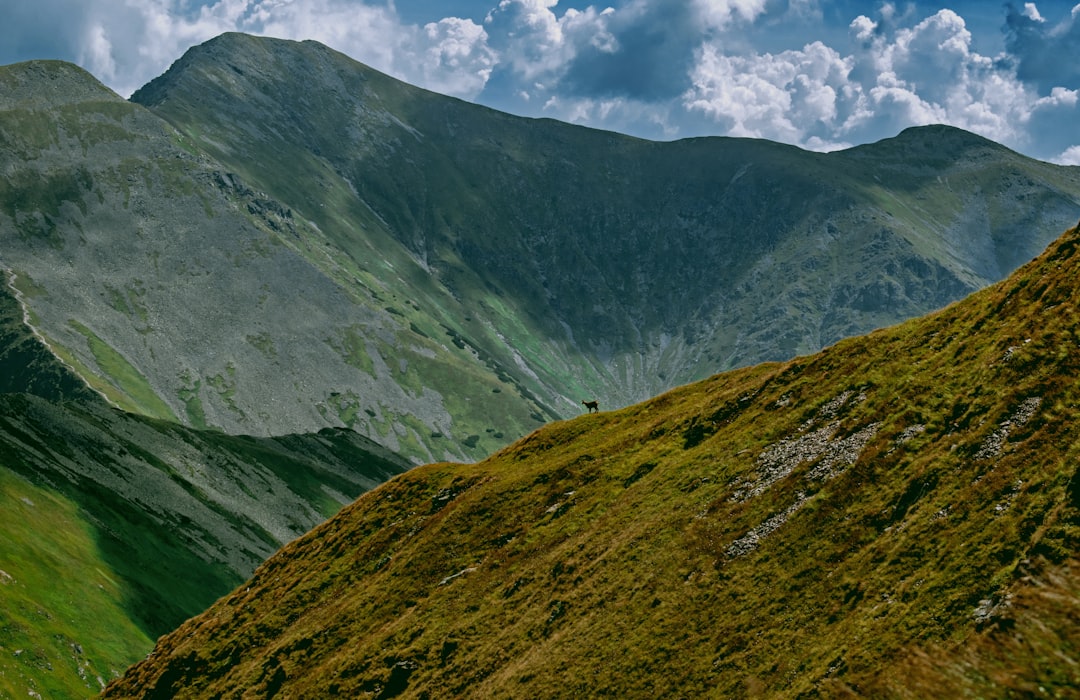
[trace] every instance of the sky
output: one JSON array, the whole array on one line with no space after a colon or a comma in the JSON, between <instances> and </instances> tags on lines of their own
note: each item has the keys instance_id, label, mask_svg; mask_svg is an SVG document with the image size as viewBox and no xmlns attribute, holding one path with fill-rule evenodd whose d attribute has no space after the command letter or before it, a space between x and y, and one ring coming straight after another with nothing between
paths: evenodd
<instances>
[{"instance_id":1,"label":"sky","mask_svg":"<svg viewBox=\"0 0 1080 700\"><path fill-rule=\"evenodd\" d=\"M229 30L296 40L313 39L409 83L515 114L550 118L657 140L709 135L764 138L822 152L890 138L909 126L942 123L966 129L1039 159L1080 166L1080 4L1077 0L1029 2L986 0L860 2L853 0L365 0L0 0L0 65L38 58L72 60L124 97L163 72L190 47Z\"/></svg>"}]
</instances>

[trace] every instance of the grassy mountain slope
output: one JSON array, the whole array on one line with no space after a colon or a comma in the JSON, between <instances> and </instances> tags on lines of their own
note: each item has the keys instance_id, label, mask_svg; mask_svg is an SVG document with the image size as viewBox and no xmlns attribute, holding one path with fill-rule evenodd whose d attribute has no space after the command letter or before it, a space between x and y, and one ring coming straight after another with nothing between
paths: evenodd
<instances>
[{"instance_id":1,"label":"grassy mountain slope","mask_svg":"<svg viewBox=\"0 0 1080 700\"><path fill-rule=\"evenodd\" d=\"M0 532L0 697L25 697L31 690L45 697L88 697L151 648L152 640L202 610L249 575L268 554L325 519L357 495L405 469L408 463L353 431L326 429L318 434L262 438L234 436L126 413L109 405L59 362L23 324L23 308L5 288L0 293Z\"/></svg>"},{"instance_id":2,"label":"grassy mountain slope","mask_svg":"<svg viewBox=\"0 0 1080 700\"><path fill-rule=\"evenodd\" d=\"M324 241L312 263L371 284L372 276L420 306L401 308L412 324L439 338L450 331L562 416L575 410L579 399L596 393L609 405L635 401L718 370L815 351L838 339L928 312L1007 275L1080 217L1080 170L1038 163L971 134L945 127L913 129L885 142L826 156L764 141L716 138L654 143L546 120L518 118L407 86L313 42L293 43L229 34L192 49L165 74L132 96L245 178L317 224ZM392 263L394 275L380 274L383 260ZM533 376L516 371L522 360Z\"/></svg>"},{"instance_id":3,"label":"grassy mountain slope","mask_svg":"<svg viewBox=\"0 0 1080 700\"><path fill-rule=\"evenodd\" d=\"M1034 675L1049 697L1065 697L1077 687L1077 627L1031 617L1056 608L1075 618L1075 600L1032 606L1032 575L1071 583L1080 534L1080 473L1077 469L1080 356L1080 229L1071 230L1015 275L933 315L839 343L813 356L724 373L621 410L550 424L478 464L437 464L415 468L383 485L268 560L246 584L159 642L154 652L107 689L105 697L589 697L887 695L926 678L930 669L907 676L922 654L942 652L940 672L976 669L1021 689ZM981 666L966 662L963 645L973 642Z\"/></svg>"},{"instance_id":4,"label":"grassy mountain slope","mask_svg":"<svg viewBox=\"0 0 1080 700\"><path fill-rule=\"evenodd\" d=\"M1077 654L1080 625L1080 579L1077 575L1077 558L1056 566L1029 566L1020 580L1006 595L1004 613L991 625L954 645L914 649L888 675L866 679L863 688L866 696L918 699L930 697L973 698L1008 697L1075 697L1080 683ZM837 694L854 695L848 687ZM1080 502L1074 495L1074 504Z\"/></svg>"}]
</instances>

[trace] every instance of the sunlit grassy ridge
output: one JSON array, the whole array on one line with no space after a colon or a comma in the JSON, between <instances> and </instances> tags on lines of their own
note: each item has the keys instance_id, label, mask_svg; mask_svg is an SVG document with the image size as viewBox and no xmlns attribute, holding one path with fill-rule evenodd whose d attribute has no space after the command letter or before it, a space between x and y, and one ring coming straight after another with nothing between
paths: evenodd
<instances>
[{"instance_id":1,"label":"sunlit grassy ridge","mask_svg":"<svg viewBox=\"0 0 1080 700\"><path fill-rule=\"evenodd\" d=\"M1068 580L1080 533L1077 491L1080 328L1076 279L1080 273L1080 231L1074 229L1014 276L936 314L841 343L813 356L721 374L628 408L551 424L476 465L434 464L398 476L268 560L245 585L159 642L155 652L107 690L107 697L231 697L246 693L303 697L618 697L875 694L883 682L902 687L914 649L952 648L1009 615L1003 603L1034 561ZM1066 659L1047 658L1047 646L1025 647L1048 693L1066 693L1075 678Z\"/></svg>"}]
</instances>

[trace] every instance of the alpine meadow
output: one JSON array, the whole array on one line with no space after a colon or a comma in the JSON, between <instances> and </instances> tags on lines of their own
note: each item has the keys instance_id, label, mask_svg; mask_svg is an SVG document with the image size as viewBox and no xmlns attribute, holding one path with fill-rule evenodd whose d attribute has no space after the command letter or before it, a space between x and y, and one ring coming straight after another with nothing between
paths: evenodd
<instances>
[{"instance_id":1,"label":"alpine meadow","mask_svg":"<svg viewBox=\"0 0 1080 700\"><path fill-rule=\"evenodd\" d=\"M76 65L43 59L0 68L0 697L286 698L613 697L1076 697L1079 680L1080 405L1080 168L1044 163L952 126L916 126L880 142L824 154L763 140L711 137L659 143L549 120L517 117L405 84L317 43L225 34L193 48L126 101Z\"/></svg>"}]
</instances>

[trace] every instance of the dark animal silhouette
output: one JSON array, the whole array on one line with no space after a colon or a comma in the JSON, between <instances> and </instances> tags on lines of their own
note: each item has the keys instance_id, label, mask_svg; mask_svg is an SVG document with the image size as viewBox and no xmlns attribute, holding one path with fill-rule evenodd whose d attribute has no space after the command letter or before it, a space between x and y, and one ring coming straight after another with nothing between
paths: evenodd
<instances>
[{"instance_id":1,"label":"dark animal silhouette","mask_svg":"<svg viewBox=\"0 0 1080 700\"><path fill-rule=\"evenodd\" d=\"M593 400L591 401L582 401L582 404L587 408L589 413L598 412L598 400Z\"/></svg>"}]
</instances>

